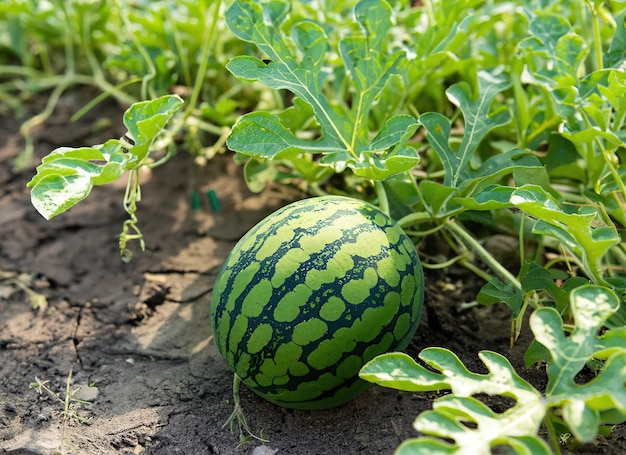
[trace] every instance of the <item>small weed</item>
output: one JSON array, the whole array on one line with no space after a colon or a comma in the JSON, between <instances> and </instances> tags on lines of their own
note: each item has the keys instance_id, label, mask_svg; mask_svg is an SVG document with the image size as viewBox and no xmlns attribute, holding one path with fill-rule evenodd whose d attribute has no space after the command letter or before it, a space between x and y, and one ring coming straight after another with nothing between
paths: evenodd
<instances>
[{"instance_id":1,"label":"small weed","mask_svg":"<svg viewBox=\"0 0 626 455\"><path fill-rule=\"evenodd\" d=\"M11 291L4 291L4 287L16 288L27 294L30 300L33 309L39 309L44 312L48 306L47 298L44 295L37 292L32 288L32 276L29 274L0 270L0 297L6 297L6 293L10 295Z\"/></svg>"},{"instance_id":2,"label":"small weed","mask_svg":"<svg viewBox=\"0 0 626 455\"><path fill-rule=\"evenodd\" d=\"M78 405L82 404L86 404L89 402L76 398L75 395L82 386L78 386L72 389L72 370L70 370L66 382L66 387L64 396L61 396L61 393L54 392L49 386L50 380L42 380L35 376L35 382L29 383L29 388L34 389L41 395L47 394L54 402L60 403L62 407L61 415L64 423L64 436L66 433L66 425L69 420L75 420L82 424L88 423L88 419L83 417L78 414L77 409Z\"/></svg>"}]
</instances>

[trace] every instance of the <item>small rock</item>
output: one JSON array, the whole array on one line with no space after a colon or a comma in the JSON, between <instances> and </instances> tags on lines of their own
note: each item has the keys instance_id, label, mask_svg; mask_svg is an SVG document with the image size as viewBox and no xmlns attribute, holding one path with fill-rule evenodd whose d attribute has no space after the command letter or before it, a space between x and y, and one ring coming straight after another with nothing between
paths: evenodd
<instances>
[{"instance_id":1,"label":"small rock","mask_svg":"<svg viewBox=\"0 0 626 455\"><path fill-rule=\"evenodd\" d=\"M37 421L39 422L48 420L51 416L53 412L53 411L52 407L48 406L41 408L39 413L37 415Z\"/></svg>"},{"instance_id":2,"label":"small rock","mask_svg":"<svg viewBox=\"0 0 626 455\"><path fill-rule=\"evenodd\" d=\"M277 449L273 449L269 447L262 445L263 446L258 446L254 448L251 454L252 455L275 455L278 451Z\"/></svg>"},{"instance_id":3,"label":"small rock","mask_svg":"<svg viewBox=\"0 0 626 455\"><path fill-rule=\"evenodd\" d=\"M97 387L89 386L82 386L72 394L72 398L88 402L92 402L96 399L99 394L99 390Z\"/></svg>"}]
</instances>

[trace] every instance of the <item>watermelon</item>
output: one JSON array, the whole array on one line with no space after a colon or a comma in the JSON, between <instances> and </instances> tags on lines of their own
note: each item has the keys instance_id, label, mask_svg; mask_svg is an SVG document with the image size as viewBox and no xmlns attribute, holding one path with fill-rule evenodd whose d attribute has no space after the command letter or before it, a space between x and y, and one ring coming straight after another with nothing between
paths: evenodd
<instances>
[{"instance_id":1,"label":"watermelon","mask_svg":"<svg viewBox=\"0 0 626 455\"><path fill-rule=\"evenodd\" d=\"M401 228L390 218L373 205L348 197L326 196L302 200L283 207L257 224L237 243L219 272L214 288L211 304L211 319L214 338L218 350L240 379L255 393L275 404L293 409L322 409L344 404L370 386L357 375L364 364L379 354L406 348L418 326L423 300L423 273L414 245Z\"/></svg>"}]
</instances>

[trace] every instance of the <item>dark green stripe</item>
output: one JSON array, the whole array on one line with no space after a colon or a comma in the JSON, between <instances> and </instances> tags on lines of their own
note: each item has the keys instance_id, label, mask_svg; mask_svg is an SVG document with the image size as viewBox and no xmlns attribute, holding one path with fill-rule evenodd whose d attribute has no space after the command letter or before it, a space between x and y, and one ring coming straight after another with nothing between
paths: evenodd
<instances>
[{"instance_id":1,"label":"dark green stripe","mask_svg":"<svg viewBox=\"0 0 626 455\"><path fill-rule=\"evenodd\" d=\"M296 321L283 323L273 320L273 312L280 300L304 282L307 272L311 270L324 271L328 261L341 252L343 246L357 244L362 234L383 229L387 232L401 229L385 216L387 224L381 227L365 220L356 227L348 230L343 230L339 240L323 246L320 251L310 255L280 286L274 289L272 298L260 316L248 318L248 329L243 335L231 333L231 325L214 327L214 335L221 351L228 343L222 342L236 336L232 341L237 347L234 359L236 364L247 348L250 337L264 338L255 333L254 328L270 323L274 330L270 342L256 355L251 356L251 362L247 367L251 376L241 378L258 393L275 402L281 391L293 391L304 382L318 382L320 376L327 373L338 377L337 367L355 354L363 359L364 354L381 353L389 348L388 343L375 350L393 330L399 317L405 314L411 316L410 335L416 327L420 316L414 306L422 305L423 279L418 257L412 244L402 231L395 231L393 237L398 239L395 244L383 247L379 254L366 257L351 255L355 266L343 276L314 290L306 305L302 307ZM413 304L401 306L385 327L381 327L373 341L357 341L355 348L341 354L337 363L320 370L310 369L306 375L286 378L286 384L262 387L254 383L254 376L266 358L271 357L279 345L291 341L294 327L298 322L313 319L324 320L320 315L320 307L331 297L341 296L343 285L351 281L363 279L365 271L371 268L377 271L377 264L393 250L401 256L409 256L409 266L398 269L400 279L396 286L392 286L379 277L364 301L355 305L346 302L344 313L335 321L324 321L328 326L328 332L313 342L303 345L300 362L307 363L307 359L318 347L320 342L332 339L337 330L343 327L352 327L368 308L381 307L385 295L395 292L402 296L402 279L409 275L414 277ZM225 305L229 295L235 296L235 308L231 315L239 314L247 294L261 281L272 277L275 273L276 260L294 248L300 248L300 241L306 236L322 236L325 229L338 229L336 222L344 217L356 217L354 207L358 206L363 215L372 218L378 215L377 222L381 222L381 213L374 207L363 204L345 204L345 199L336 203L322 203L322 210L315 210L321 205L302 203L289 206L259 224L240 241L247 249L238 251L236 247L224 266L230 270L230 275L224 284L220 280L222 273L218 277L212 305L212 321L218 321L224 317ZM299 219L315 219L314 224L305 229L297 227L291 230L291 236L278 243L275 255L260 261L256 261L256 254L287 223L297 225ZM243 290L234 289L234 280L252 264L257 262L260 267ZM337 386L331 386L319 396L308 397L307 401L330 398L355 382L358 371L355 366L354 379ZM393 349L404 349L410 339L393 340ZM336 205L330 216L325 208L329 205Z\"/></svg>"}]
</instances>

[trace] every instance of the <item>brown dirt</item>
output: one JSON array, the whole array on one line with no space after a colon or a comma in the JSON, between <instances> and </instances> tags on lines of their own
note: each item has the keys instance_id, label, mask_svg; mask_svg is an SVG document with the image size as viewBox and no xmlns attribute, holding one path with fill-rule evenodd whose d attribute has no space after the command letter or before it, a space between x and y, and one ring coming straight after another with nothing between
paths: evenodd
<instances>
[{"instance_id":1,"label":"brown dirt","mask_svg":"<svg viewBox=\"0 0 626 455\"><path fill-rule=\"evenodd\" d=\"M94 189L86 201L50 222L43 220L32 208L25 185L35 169L14 173L11 163L23 147L16 120L6 116L0 119L0 233L0 392L0 447L5 453L62 454L251 454L256 455L391 454L401 441L417 435L411 426L416 415L430 407L437 394L413 394L373 387L343 407L320 412L286 410L267 403L242 387L241 399L251 428L269 439L265 444L255 440L238 448L238 435L223 427L232 409L232 375L210 340L209 305L212 286L220 265L236 241L262 217L299 195L274 187L260 194L249 193L241 179L242 170L227 156L219 156L200 170L184 152L143 178L143 198L138 213L148 250L137 254L129 265L120 260L116 240L126 216L121 206L124 183ZM527 332L513 349L509 349L510 312L504 305L461 310L462 302L472 301L481 284L462 270L451 269L439 274L427 273L426 307L420 328L408 351L413 356L428 345L450 347L474 372L483 370L475 354L485 348L506 354L522 375L540 387L544 380L540 370L523 370L522 356L528 342ZM111 103L99 109L96 115L112 120L113 127L95 134L90 127L96 113L71 126L67 118L81 103L71 95L64 98L54 120L38 131L37 160L54 148L99 143L122 134L120 108ZM38 379L63 398L71 371L72 388L85 403L73 402L65 419L63 403L28 386ZM617 428L611 440L589 445L577 453L626 453L626 437L623 428ZM211 188L217 189L223 209L214 213L206 204L195 212L189 205L192 189L204 194ZM48 297L47 310L33 309L26 293L14 284L16 279Z\"/></svg>"}]
</instances>

